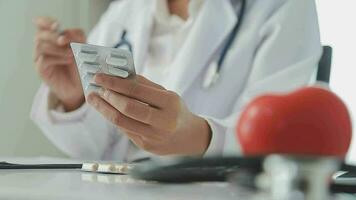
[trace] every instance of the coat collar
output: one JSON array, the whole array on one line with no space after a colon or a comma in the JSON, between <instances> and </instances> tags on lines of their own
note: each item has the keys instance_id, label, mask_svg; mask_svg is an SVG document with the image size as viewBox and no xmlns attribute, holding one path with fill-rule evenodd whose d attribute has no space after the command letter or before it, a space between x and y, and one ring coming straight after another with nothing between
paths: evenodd
<instances>
[{"instance_id":1,"label":"coat collar","mask_svg":"<svg viewBox=\"0 0 356 200\"><path fill-rule=\"evenodd\" d=\"M152 31L154 19L154 15L156 7L155 1L150 1L149 3L147 2L144 3L145 7L141 10L143 12L135 13L135 17L130 23L126 25L128 30L133 33L130 38L132 42L133 46L133 55L135 63L136 72L138 73L142 72L148 49Z\"/></svg>"},{"instance_id":2,"label":"coat collar","mask_svg":"<svg viewBox=\"0 0 356 200\"><path fill-rule=\"evenodd\" d=\"M185 43L182 47L173 64L171 72L168 79L169 81L166 85L168 89L172 90L181 95L190 86L205 67L214 59L216 59L214 55L217 53L236 23L237 19L234 8L230 0L206 0L199 14Z\"/></svg>"},{"instance_id":3,"label":"coat collar","mask_svg":"<svg viewBox=\"0 0 356 200\"><path fill-rule=\"evenodd\" d=\"M230 0L205 0L205 1L188 37L175 59L172 65L172 69L165 85L168 89L181 94L190 86L202 70L214 59L217 59L214 56L218 51L233 28L237 21L235 10ZM155 1L152 1L148 4L146 4L145 9L136 16L133 24L127 27L131 33L135 33L129 38L133 43L134 60L137 73L141 73L147 53L154 20L154 14L156 10L156 6Z\"/></svg>"}]
</instances>

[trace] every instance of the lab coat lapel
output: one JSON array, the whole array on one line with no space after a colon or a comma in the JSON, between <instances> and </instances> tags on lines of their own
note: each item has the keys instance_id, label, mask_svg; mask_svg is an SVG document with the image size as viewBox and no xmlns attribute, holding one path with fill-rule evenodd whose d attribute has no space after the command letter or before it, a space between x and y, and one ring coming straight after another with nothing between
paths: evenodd
<instances>
[{"instance_id":1,"label":"lab coat lapel","mask_svg":"<svg viewBox=\"0 0 356 200\"><path fill-rule=\"evenodd\" d=\"M144 10L136 15L135 19L135 23L129 24L127 25L129 30L133 33L133 35L131 39L132 42L133 40L133 53L135 64L136 73L141 73L143 69L146 57L151 36L153 26L154 14L156 6L156 1L152 1L147 4L146 5L146 9L141 9Z\"/></svg>"},{"instance_id":2,"label":"lab coat lapel","mask_svg":"<svg viewBox=\"0 0 356 200\"><path fill-rule=\"evenodd\" d=\"M214 56L225 41L227 37L232 30L237 20L235 12L230 0L206 0L199 15L197 18L187 39L176 58L173 64L171 73L170 74L166 85L168 89L175 91L179 94L182 95L185 90L189 87L205 66L206 67L215 58Z\"/></svg>"}]
</instances>

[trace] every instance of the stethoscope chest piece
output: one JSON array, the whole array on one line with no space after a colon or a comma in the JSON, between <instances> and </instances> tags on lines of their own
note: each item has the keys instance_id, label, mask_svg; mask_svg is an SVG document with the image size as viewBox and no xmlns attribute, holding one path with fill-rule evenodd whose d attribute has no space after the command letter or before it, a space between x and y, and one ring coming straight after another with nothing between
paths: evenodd
<instances>
[{"instance_id":1,"label":"stethoscope chest piece","mask_svg":"<svg viewBox=\"0 0 356 200\"><path fill-rule=\"evenodd\" d=\"M202 85L204 89L209 89L213 87L218 81L220 76L218 70L218 63L216 62L212 62L208 68L208 69L205 76L203 81L203 85Z\"/></svg>"}]
</instances>

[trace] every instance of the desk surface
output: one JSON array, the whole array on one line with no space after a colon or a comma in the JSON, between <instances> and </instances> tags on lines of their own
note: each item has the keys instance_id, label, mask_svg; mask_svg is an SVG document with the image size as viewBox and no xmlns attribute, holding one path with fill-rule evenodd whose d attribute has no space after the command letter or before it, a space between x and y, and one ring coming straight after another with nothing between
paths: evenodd
<instances>
[{"instance_id":1,"label":"desk surface","mask_svg":"<svg viewBox=\"0 0 356 200\"><path fill-rule=\"evenodd\" d=\"M164 200L168 199L172 200L195 199L193 200L218 199L234 200L239 199L268 199L252 193L227 183L211 183L189 184L170 184L166 185L148 182L134 180L127 176L115 175L108 175L88 173L70 170L56 170L52 171L46 170L28 170L24 171L14 170L7 170L5 171L0 171L0 199L34 199L38 200L47 199L105 199L109 200L114 199L127 200L125 199L150 200ZM43 164L43 159L27 159L19 163L39 163L40 160ZM19 159L6 159L6 161L15 162L19 162ZM348 200L347 196L342 198L342 200ZM52 162L44 162L47 163L54 163Z\"/></svg>"}]
</instances>

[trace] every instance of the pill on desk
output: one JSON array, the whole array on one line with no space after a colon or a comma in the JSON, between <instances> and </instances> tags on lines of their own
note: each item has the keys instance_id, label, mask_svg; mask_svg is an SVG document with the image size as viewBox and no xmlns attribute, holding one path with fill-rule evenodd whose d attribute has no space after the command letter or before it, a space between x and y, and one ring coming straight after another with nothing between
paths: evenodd
<instances>
[{"instance_id":1,"label":"pill on desk","mask_svg":"<svg viewBox=\"0 0 356 200\"><path fill-rule=\"evenodd\" d=\"M109 67L109 73L112 75L117 76L123 78L127 78L129 76L129 72L126 71L118 68L113 67Z\"/></svg>"},{"instance_id":2,"label":"pill on desk","mask_svg":"<svg viewBox=\"0 0 356 200\"><path fill-rule=\"evenodd\" d=\"M99 164L98 170L96 171L103 173L115 173L115 165L113 164Z\"/></svg>"},{"instance_id":3,"label":"pill on desk","mask_svg":"<svg viewBox=\"0 0 356 200\"><path fill-rule=\"evenodd\" d=\"M126 164L121 164L123 165L117 164L119 165L115 165L116 170L115 168L116 173L124 174L128 174L129 172L133 167L133 166Z\"/></svg>"},{"instance_id":4,"label":"pill on desk","mask_svg":"<svg viewBox=\"0 0 356 200\"><path fill-rule=\"evenodd\" d=\"M128 60L124 57L119 55L112 54L110 55L106 58L106 63L110 65L122 67L124 67L128 64Z\"/></svg>"},{"instance_id":5,"label":"pill on desk","mask_svg":"<svg viewBox=\"0 0 356 200\"><path fill-rule=\"evenodd\" d=\"M78 56L80 59L86 62L96 62L96 61L98 57L98 56L97 52L93 52L85 51L86 52L81 51Z\"/></svg>"},{"instance_id":6,"label":"pill on desk","mask_svg":"<svg viewBox=\"0 0 356 200\"><path fill-rule=\"evenodd\" d=\"M98 170L99 164L95 163L85 163L82 165L82 169L83 171L92 172L96 172Z\"/></svg>"},{"instance_id":7,"label":"pill on desk","mask_svg":"<svg viewBox=\"0 0 356 200\"><path fill-rule=\"evenodd\" d=\"M80 67L84 72L85 70L85 73L93 73L93 74L97 73L100 69L100 65L96 63L89 63L85 62L81 64Z\"/></svg>"}]
</instances>

